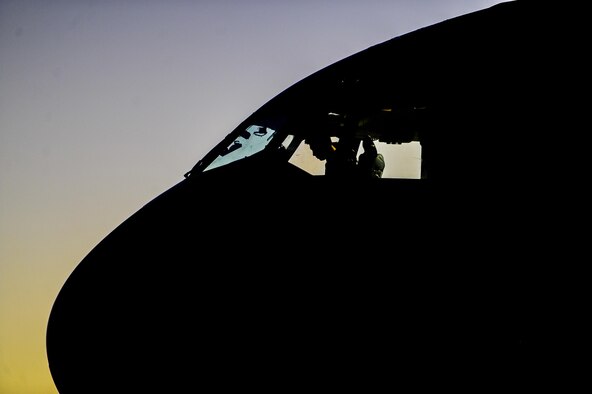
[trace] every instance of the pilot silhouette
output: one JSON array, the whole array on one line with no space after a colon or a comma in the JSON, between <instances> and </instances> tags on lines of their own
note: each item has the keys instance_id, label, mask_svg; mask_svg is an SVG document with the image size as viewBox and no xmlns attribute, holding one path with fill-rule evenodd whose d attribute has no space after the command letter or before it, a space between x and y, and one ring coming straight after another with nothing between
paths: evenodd
<instances>
[{"instance_id":1,"label":"pilot silhouette","mask_svg":"<svg viewBox=\"0 0 592 394\"><path fill-rule=\"evenodd\" d=\"M362 143L364 151L359 157L358 162L358 173L363 178L381 178L385 167L384 156L380 153L378 153L377 149L371 137L368 136L363 139Z\"/></svg>"}]
</instances>

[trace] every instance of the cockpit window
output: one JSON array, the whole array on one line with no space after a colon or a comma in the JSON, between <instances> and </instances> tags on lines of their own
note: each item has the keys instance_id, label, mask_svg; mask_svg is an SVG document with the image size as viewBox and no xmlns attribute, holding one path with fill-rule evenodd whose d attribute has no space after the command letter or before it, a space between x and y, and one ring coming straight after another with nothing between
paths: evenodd
<instances>
[{"instance_id":1,"label":"cockpit window","mask_svg":"<svg viewBox=\"0 0 592 394\"><path fill-rule=\"evenodd\" d=\"M288 163L313 176L324 176L341 178L426 179L433 175L433 153L428 148L430 141L427 137L434 124L433 112L429 110L429 106L390 102L362 103L356 94L350 94L344 102L313 102L314 106L300 105L278 105L271 110L267 108L246 121L237 128L202 161L197 168L204 172L257 155L265 151L270 153L265 160L257 163L278 167ZM292 171L288 174L302 173Z\"/></svg>"},{"instance_id":2,"label":"cockpit window","mask_svg":"<svg viewBox=\"0 0 592 394\"><path fill-rule=\"evenodd\" d=\"M422 165L422 148L419 141L413 141L396 144L389 144L377 141L375 142L378 152L384 155L385 166L382 178L417 179L422 179L421 169Z\"/></svg>"},{"instance_id":3,"label":"cockpit window","mask_svg":"<svg viewBox=\"0 0 592 394\"><path fill-rule=\"evenodd\" d=\"M422 161L421 144L417 141L412 141L407 143L391 144L378 141L374 141L377 150L383 157L384 168L382 170L381 178L416 179L422 179L421 168ZM327 163L327 159L322 160L313 154L313 152L308 144L303 140L291 157L289 162L297 167L302 169L312 175L326 175ZM364 150L361 143L355 154L355 162L360 163ZM338 146L338 139L334 138L331 141Z\"/></svg>"},{"instance_id":4,"label":"cockpit window","mask_svg":"<svg viewBox=\"0 0 592 394\"><path fill-rule=\"evenodd\" d=\"M253 155L263 150L272 139L276 131L265 126L251 125L242 131L239 136L222 151L204 170L205 171L213 169Z\"/></svg>"},{"instance_id":5,"label":"cockpit window","mask_svg":"<svg viewBox=\"0 0 592 394\"><path fill-rule=\"evenodd\" d=\"M312 175L321 175L345 177L370 175L376 178L420 179L427 177L422 171L424 167L424 160L421 142L422 122L417 122L425 113L425 109L414 107L397 111L390 109L379 109L363 115L354 113L345 115L334 112L328 112L323 116L308 116L304 113L297 114L302 118L295 117L283 123L268 119L256 121L245 127L235 130L232 139L217 148L215 157L202 171L207 171L254 155L266 149L278 150L293 165ZM277 165L276 161L270 161L268 165ZM271 143L277 137L283 140Z\"/></svg>"}]
</instances>

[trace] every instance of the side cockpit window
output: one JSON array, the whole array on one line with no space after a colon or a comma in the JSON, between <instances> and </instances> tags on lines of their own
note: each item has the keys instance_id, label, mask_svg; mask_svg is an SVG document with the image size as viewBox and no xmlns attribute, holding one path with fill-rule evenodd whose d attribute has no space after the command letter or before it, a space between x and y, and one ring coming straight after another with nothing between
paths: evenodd
<instances>
[{"instance_id":1,"label":"side cockpit window","mask_svg":"<svg viewBox=\"0 0 592 394\"><path fill-rule=\"evenodd\" d=\"M391 144L378 141L374 141L374 145L377 153L381 155L376 164L373 177L387 178L391 179L395 178L406 179L421 179L422 153L421 145L419 141L414 141L406 143L395 144ZM332 158L326 157L322 158L315 154L310 145L303 140L289 160L290 163L312 175L320 176L323 175L332 175L326 171L330 171ZM353 174L357 172L364 171L362 167L365 159L363 144L361 143L350 160ZM332 140L335 151L339 148L338 138ZM357 170L353 167L357 165ZM372 166L372 162L368 165Z\"/></svg>"},{"instance_id":2,"label":"side cockpit window","mask_svg":"<svg viewBox=\"0 0 592 394\"><path fill-rule=\"evenodd\" d=\"M348 106L350 111L330 111L315 116L300 129L302 139L289 160L291 164L315 176L327 176L393 179L423 179L427 178L425 153L421 143L430 127L430 113L425 106L407 105L364 106L359 104L360 109L354 105Z\"/></svg>"},{"instance_id":3,"label":"side cockpit window","mask_svg":"<svg viewBox=\"0 0 592 394\"><path fill-rule=\"evenodd\" d=\"M422 165L422 147L419 141L414 141L397 144L392 144L376 141L375 144L377 149L384 157L385 167L382 176L384 178L422 179L421 169Z\"/></svg>"}]
</instances>

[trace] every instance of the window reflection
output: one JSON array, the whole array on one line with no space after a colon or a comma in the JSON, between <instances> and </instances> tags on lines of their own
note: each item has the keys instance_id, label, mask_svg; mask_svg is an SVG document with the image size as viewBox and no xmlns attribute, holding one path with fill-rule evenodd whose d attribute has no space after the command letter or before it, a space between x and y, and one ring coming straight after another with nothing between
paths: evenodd
<instances>
[{"instance_id":1,"label":"window reflection","mask_svg":"<svg viewBox=\"0 0 592 394\"><path fill-rule=\"evenodd\" d=\"M275 134L275 130L269 128L264 126L255 125L251 125L241 132L237 138L221 152L219 156L210 163L204 170L205 171L213 169L253 155L263 150L271 140Z\"/></svg>"}]
</instances>

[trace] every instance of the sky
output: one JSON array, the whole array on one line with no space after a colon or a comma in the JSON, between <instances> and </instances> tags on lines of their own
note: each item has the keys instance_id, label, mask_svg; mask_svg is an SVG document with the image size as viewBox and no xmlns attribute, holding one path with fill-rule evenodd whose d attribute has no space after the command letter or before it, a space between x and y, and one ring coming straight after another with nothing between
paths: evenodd
<instances>
[{"instance_id":1,"label":"sky","mask_svg":"<svg viewBox=\"0 0 592 394\"><path fill-rule=\"evenodd\" d=\"M73 269L107 234L146 203L183 179L183 174L244 119L280 92L321 68L371 46L422 27L503 2L486 0L129 0L0 0L0 394L57 394L49 371L45 347L47 320L55 297Z\"/></svg>"}]
</instances>

